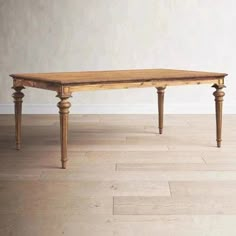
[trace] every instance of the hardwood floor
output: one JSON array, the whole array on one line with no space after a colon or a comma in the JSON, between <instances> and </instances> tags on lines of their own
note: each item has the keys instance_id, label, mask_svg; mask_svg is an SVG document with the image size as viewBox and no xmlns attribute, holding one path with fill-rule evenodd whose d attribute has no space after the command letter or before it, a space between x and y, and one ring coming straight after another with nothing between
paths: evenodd
<instances>
[{"instance_id":1,"label":"hardwood floor","mask_svg":"<svg viewBox=\"0 0 236 236\"><path fill-rule=\"evenodd\" d=\"M215 115L166 115L163 134L159 135L156 115L70 115L69 130L69 156L68 169L64 170L60 169L59 122L59 115L23 115L22 151L15 150L14 127L14 115L0 115L0 236L56 236L60 235L73 236L157 236L211 236L236 235L236 126L236 115L224 115L222 148L217 148L215 140Z\"/></svg>"}]
</instances>

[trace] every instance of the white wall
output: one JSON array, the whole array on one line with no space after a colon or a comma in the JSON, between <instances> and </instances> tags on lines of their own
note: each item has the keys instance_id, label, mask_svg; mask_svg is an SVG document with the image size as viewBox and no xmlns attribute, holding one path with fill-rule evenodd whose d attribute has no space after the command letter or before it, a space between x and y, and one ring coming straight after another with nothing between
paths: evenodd
<instances>
[{"instance_id":1,"label":"white wall","mask_svg":"<svg viewBox=\"0 0 236 236\"><path fill-rule=\"evenodd\" d=\"M230 74L226 79L225 113L236 113L236 63L236 1L232 0L94 0L0 0L0 113L13 113L11 93L12 80L7 75L11 73L31 72L98 70L142 68L171 68L225 72ZM156 113L156 91L150 87L145 89L113 90L104 91L82 92L74 95L72 99L72 112L87 113ZM169 87L166 92L166 113L214 113L214 107L213 88L205 86L195 86ZM29 88L25 90L24 113L52 113L57 112L56 104L58 100L53 92Z\"/></svg>"}]
</instances>

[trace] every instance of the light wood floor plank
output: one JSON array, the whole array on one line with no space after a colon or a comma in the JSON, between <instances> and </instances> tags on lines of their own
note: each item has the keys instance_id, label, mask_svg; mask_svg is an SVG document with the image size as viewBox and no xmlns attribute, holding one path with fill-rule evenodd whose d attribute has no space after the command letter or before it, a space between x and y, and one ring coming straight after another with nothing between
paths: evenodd
<instances>
[{"instance_id":1,"label":"light wood floor plank","mask_svg":"<svg viewBox=\"0 0 236 236\"><path fill-rule=\"evenodd\" d=\"M223 120L223 137L222 148L216 148L215 137L215 115L165 115L164 130L162 135L158 135L157 115L69 115L69 123L68 170L60 170L59 121L59 115L23 115L22 144L22 151L16 151L14 141L14 115L0 115L0 235L8 236L56 236L61 235L100 236L152 236L156 235L173 236L236 236L236 219L236 160L235 156L236 136L236 115L224 115Z\"/></svg>"},{"instance_id":2,"label":"light wood floor plank","mask_svg":"<svg viewBox=\"0 0 236 236\"><path fill-rule=\"evenodd\" d=\"M235 225L236 217L235 215L212 215L208 216L204 215L189 216L183 215L175 215L149 216L139 215L138 217L134 215L129 216L123 215L115 217L119 218L118 221L115 225L115 229L116 235L121 236L131 236L129 235L141 236L145 235L152 236L160 235L171 236L220 236L225 235L234 236L236 233Z\"/></svg>"},{"instance_id":3,"label":"light wood floor plank","mask_svg":"<svg viewBox=\"0 0 236 236\"><path fill-rule=\"evenodd\" d=\"M111 180L139 180L152 181L150 180L157 181L208 181L206 180L213 181L227 181L236 180L236 171L149 171L151 172L143 171L119 171L113 172L115 171L97 172L98 173L92 172L79 172L75 170L69 170L64 173L60 173L60 169L52 169L50 170L43 170L39 180L47 181L50 180L58 181L56 180L62 181L62 180L66 181L92 180L102 180L106 181ZM0 173L0 179L2 178Z\"/></svg>"},{"instance_id":4,"label":"light wood floor plank","mask_svg":"<svg viewBox=\"0 0 236 236\"><path fill-rule=\"evenodd\" d=\"M216 197L212 198L200 197L199 196L190 198L186 197L173 197L175 198L167 197L114 197L114 215L187 215L212 215L217 214L224 215L236 214L236 204L235 197Z\"/></svg>"},{"instance_id":5,"label":"light wood floor plank","mask_svg":"<svg viewBox=\"0 0 236 236\"><path fill-rule=\"evenodd\" d=\"M157 163L120 163L116 164L116 170L119 171L170 171L236 171L236 165L230 164L231 163L222 164L214 163L214 164L194 163L189 163L179 164L173 163L169 164Z\"/></svg>"},{"instance_id":6,"label":"light wood floor plank","mask_svg":"<svg viewBox=\"0 0 236 236\"><path fill-rule=\"evenodd\" d=\"M202 157L203 155L203 160L207 163L215 163L222 164L227 163L232 164L236 163L236 155L234 151L225 150L227 151L215 152L203 152ZM236 145L236 140L235 143Z\"/></svg>"},{"instance_id":7,"label":"light wood floor plank","mask_svg":"<svg viewBox=\"0 0 236 236\"><path fill-rule=\"evenodd\" d=\"M88 161L102 163L100 162L108 163L106 162L125 163L130 163L128 162L137 163L144 163L142 164L149 163L204 163L204 160L202 158L203 155L199 152L174 152L152 151L126 151L120 152L110 151L104 152L106 151L100 151L98 152L88 152L84 155L86 155L86 160Z\"/></svg>"},{"instance_id":8,"label":"light wood floor plank","mask_svg":"<svg viewBox=\"0 0 236 236\"><path fill-rule=\"evenodd\" d=\"M213 196L231 197L235 196L236 198L236 181L170 181L170 189L172 197L176 197L197 196L203 196L207 197L212 196L213 199L215 197Z\"/></svg>"},{"instance_id":9,"label":"light wood floor plank","mask_svg":"<svg viewBox=\"0 0 236 236\"><path fill-rule=\"evenodd\" d=\"M41 199L49 197L52 198L55 196L74 197L93 197L100 196L98 197L119 196L170 196L169 186L168 182L160 181L97 181L96 180L92 181L87 180L79 181L31 181L29 180L25 181L0 181L0 193L1 197L8 200L12 196L20 197L20 196L28 198L28 194L30 196L33 191L35 198L36 194L38 198Z\"/></svg>"}]
</instances>

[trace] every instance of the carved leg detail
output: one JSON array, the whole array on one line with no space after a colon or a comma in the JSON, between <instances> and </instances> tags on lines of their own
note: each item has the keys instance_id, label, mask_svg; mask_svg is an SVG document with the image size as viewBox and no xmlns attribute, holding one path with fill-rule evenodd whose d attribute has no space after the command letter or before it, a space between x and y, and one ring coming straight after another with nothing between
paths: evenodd
<instances>
[{"instance_id":1,"label":"carved leg detail","mask_svg":"<svg viewBox=\"0 0 236 236\"><path fill-rule=\"evenodd\" d=\"M68 120L69 108L71 107L71 103L67 99L71 96L65 96L58 94L58 96L61 100L57 105L59 109L60 119L60 132L61 150L61 156L62 168L65 169L66 169L67 159L68 161L67 154L67 149L68 131Z\"/></svg>"},{"instance_id":2,"label":"carved leg detail","mask_svg":"<svg viewBox=\"0 0 236 236\"><path fill-rule=\"evenodd\" d=\"M15 108L15 130L16 148L18 150L20 150L21 146L21 128L22 110L22 105L24 94L20 91L25 88L22 86L20 87L13 87L13 88L15 91L12 96L14 98Z\"/></svg>"},{"instance_id":3,"label":"carved leg detail","mask_svg":"<svg viewBox=\"0 0 236 236\"><path fill-rule=\"evenodd\" d=\"M163 122L164 106L164 97L165 87L159 87L157 88L158 100L158 112L159 128L159 133L162 134L163 128Z\"/></svg>"},{"instance_id":4,"label":"carved leg detail","mask_svg":"<svg viewBox=\"0 0 236 236\"><path fill-rule=\"evenodd\" d=\"M212 94L215 96L215 103L216 121L216 135L217 147L221 147L222 135L222 114L223 102L223 98L225 94L223 90L222 89L226 86L222 85L215 84L211 87L213 87L217 90Z\"/></svg>"}]
</instances>

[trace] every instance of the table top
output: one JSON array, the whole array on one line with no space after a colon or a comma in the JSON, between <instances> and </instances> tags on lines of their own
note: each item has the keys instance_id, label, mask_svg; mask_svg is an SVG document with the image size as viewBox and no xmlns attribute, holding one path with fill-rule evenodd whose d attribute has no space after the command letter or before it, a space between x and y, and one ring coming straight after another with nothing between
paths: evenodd
<instances>
[{"instance_id":1,"label":"table top","mask_svg":"<svg viewBox=\"0 0 236 236\"><path fill-rule=\"evenodd\" d=\"M81 85L88 84L97 84L117 82L135 82L155 80L185 80L189 79L190 80L195 78L200 79L217 78L221 78L227 76L227 74L223 73L208 72L196 71L180 70L168 69L138 69L134 70L124 70L102 71L92 71L70 72L64 72L42 73L13 74L10 76L16 79L20 79L32 81L47 82L58 84L66 85L73 84Z\"/></svg>"}]
</instances>

